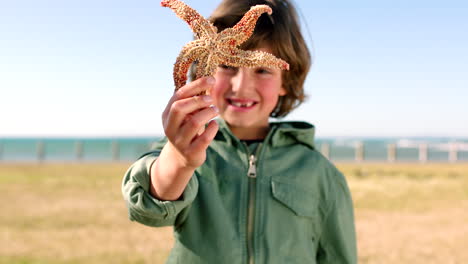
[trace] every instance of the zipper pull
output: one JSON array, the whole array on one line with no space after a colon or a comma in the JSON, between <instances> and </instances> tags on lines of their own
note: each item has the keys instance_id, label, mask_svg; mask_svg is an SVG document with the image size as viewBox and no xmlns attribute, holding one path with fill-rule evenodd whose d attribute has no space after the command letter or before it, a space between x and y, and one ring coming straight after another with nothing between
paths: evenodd
<instances>
[{"instance_id":1,"label":"zipper pull","mask_svg":"<svg viewBox=\"0 0 468 264\"><path fill-rule=\"evenodd\" d=\"M249 159L249 166L248 173L248 177L252 178L256 178L256 157L253 155L251 155Z\"/></svg>"}]
</instances>

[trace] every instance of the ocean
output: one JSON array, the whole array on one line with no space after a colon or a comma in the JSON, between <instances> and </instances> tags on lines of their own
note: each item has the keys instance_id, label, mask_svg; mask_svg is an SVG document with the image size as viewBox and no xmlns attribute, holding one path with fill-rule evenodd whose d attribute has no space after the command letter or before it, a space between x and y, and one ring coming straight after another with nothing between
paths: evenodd
<instances>
[{"instance_id":1,"label":"ocean","mask_svg":"<svg viewBox=\"0 0 468 264\"><path fill-rule=\"evenodd\" d=\"M143 154L151 150L154 143L158 141L159 137L149 138L137 138L0 138L0 162L81 162L122 161L129 162L134 161ZM408 162L468 162L468 138L348 138L337 138L318 138L315 142L316 148L333 161L360 161L379 162L383 161Z\"/></svg>"}]
</instances>

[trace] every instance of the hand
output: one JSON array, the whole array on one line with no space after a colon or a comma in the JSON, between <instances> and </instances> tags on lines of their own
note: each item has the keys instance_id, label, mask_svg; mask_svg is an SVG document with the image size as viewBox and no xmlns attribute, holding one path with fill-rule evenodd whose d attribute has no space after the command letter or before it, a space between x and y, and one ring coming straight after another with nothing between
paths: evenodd
<instances>
[{"instance_id":1,"label":"hand","mask_svg":"<svg viewBox=\"0 0 468 264\"><path fill-rule=\"evenodd\" d=\"M176 91L169 101L164 111L162 116L164 131L169 141L165 147L176 159L181 167L194 169L202 165L206 158L206 149L215 136L218 129L218 125L214 120L209 121L218 115L218 111L216 107L212 106L213 100L209 95L198 95L203 91L211 89L215 81L213 77L205 77L194 81L182 87ZM207 122L208 126L205 128Z\"/></svg>"}]
</instances>

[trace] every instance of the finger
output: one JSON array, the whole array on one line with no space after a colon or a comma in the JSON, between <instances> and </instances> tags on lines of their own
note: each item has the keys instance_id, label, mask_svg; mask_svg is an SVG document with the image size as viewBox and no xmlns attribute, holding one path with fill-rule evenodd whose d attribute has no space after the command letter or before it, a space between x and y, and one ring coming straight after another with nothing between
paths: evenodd
<instances>
[{"instance_id":1,"label":"finger","mask_svg":"<svg viewBox=\"0 0 468 264\"><path fill-rule=\"evenodd\" d=\"M189 144L197 137L197 133L212 119L218 115L218 111L216 107L212 106L213 107L208 107L190 116L183 124L178 132L181 136L181 140L180 143L186 145L184 144Z\"/></svg>"},{"instance_id":2,"label":"finger","mask_svg":"<svg viewBox=\"0 0 468 264\"><path fill-rule=\"evenodd\" d=\"M205 130L205 126L202 126L199 131L198 130L196 135L198 136L202 134Z\"/></svg>"},{"instance_id":3,"label":"finger","mask_svg":"<svg viewBox=\"0 0 468 264\"><path fill-rule=\"evenodd\" d=\"M219 127L216 121L215 120L211 120L206 127L204 132L198 136L196 138L191 144L191 147L194 152L203 151L205 151L208 146L212 141L216 135L217 131L218 131Z\"/></svg>"},{"instance_id":4,"label":"finger","mask_svg":"<svg viewBox=\"0 0 468 264\"><path fill-rule=\"evenodd\" d=\"M206 77L200 78L182 87L175 92L175 96L179 99L185 98L197 95L212 88L216 80L211 76Z\"/></svg>"},{"instance_id":5,"label":"finger","mask_svg":"<svg viewBox=\"0 0 468 264\"><path fill-rule=\"evenodd\" d=\"M166 124L164 124L167 132L172 133L178 132L171 130L169 126L170 126L174 129L178 130L181 125L187 120L188 120L195 114L211 105L213 101L211 97L206 95L201 96L196 96L180 100L173 103L165 120Z\"/></svg>"},{"instance_id":6,"label":"finger","mask_svg":"<svg viewBox=\"0 0 468 264\"><path fill-rule=\"evenodd\" d=\"M176 91L170 99L163 113L163 120L168 116L171 106L174 102L183 99L191 97L198 95L202 92L211 89L215 82L214 77L210 76L208 77L204 77L196 80L187 84Z\"/></svg>"}]
</instances>

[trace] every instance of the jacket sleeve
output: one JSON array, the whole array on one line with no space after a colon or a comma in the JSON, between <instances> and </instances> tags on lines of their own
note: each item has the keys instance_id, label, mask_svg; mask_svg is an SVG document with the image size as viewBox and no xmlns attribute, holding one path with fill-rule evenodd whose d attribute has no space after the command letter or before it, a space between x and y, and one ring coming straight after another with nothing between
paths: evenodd
<instances>
[{"instance_id":1,"label":"jacket sleeve","mask_svg":"<svg viewBox=\"0 0 468 264\"><path fill-rule=\"evenodd\" d=\"M322 233L319 240L318 257L318 263L323 264L334 264L338 263L343 264L353 264L357 263L357 254L356 239L354 219L353 205L350 192L345 179L341 173L338 173L338 180L333 191L331 190L334 198L331 202L328 213L324 219Z\"/></svg>"},{"instance_id":2,"label":"jacket sleeve","mask_svg":"<svg viewBox=\"0 0 468 264\"><path fill-rule=\"evenodd\" d=\"M191 204L194 200L198 191L198 182L196 176L192 176L180 199L176 201L162 201L155 198L150 194L150 178L149 173L151 165L157 158L158 152L154 152L142 157L128 169L124 177L122 185L122 191L124 199L128 208L129 215L129 219L141 223L145 225L157 227L161 226L176 225L182 220L180 216L185 216Z\"/></svg>"}]
</instances>

